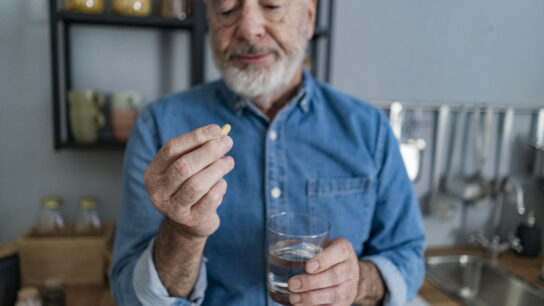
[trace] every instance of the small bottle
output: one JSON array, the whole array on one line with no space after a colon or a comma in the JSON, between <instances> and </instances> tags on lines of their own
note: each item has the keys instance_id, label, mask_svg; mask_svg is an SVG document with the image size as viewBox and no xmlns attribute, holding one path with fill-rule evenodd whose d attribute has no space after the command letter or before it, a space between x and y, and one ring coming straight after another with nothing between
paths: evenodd
<instances>
[{"instance_id":1,"label":"small bottle","mask_svg":"<svg viewBox=\"0 0 544 306\"><path fill-rule=\"evenodd\" d=\"M42 306L42 305L37 288L33 287L24 287L18 291L18 297L17 302L14 306Z\"/></svg>"},{"instance_id":2,"label":"small bottle","mask_svg":"<svg viewBox=\"0 0 544 306\"><path fill-rule=\"evenodd\" d=\"M98 199L93 196L84 196L79 199L79 211L76 219L75 226L75 233L79 235L92 235L101 233L101 221L97 210L98 204Z\"/></svg>"},{"instance_id":3,"label":"small bottle","mask_svg":"<svg viewBox=\"0 0 544 306\"><path fill-rule=\"evenodd\" d=\"M64 220L60 212L60 207L62 203L62 199L57 196L46 196L41 199L41 209L38 221L36 225L36 232L38 235L47 236L62 235L65 231L65 225Z\"/></svg>"},{"instance_id":4,"label":"small bottle","mask_svg":"<svg viewBox=\"0 0 544 306\"><path fill-rule=\"evenodd\" d=\"M45 291L43 297L43 306L66 306L65 298L65 294L60 280L55 278L49 278L45 280Z\"/></svg>"}]
</instances>

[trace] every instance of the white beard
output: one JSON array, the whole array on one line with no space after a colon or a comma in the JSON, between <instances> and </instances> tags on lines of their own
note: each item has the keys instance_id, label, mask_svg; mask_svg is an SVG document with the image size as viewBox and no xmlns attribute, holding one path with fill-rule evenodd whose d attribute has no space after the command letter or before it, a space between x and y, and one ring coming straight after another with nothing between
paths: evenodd
<instances>
[{"instance_id":1,"label":"white beard","mask_svg":"<svg viewBox=\"0 0 544 306\"><path fill-rule=\"evenodd\" d=\"M248 44L236 50L229 51L223 60L219 58L214 53L214 61L226 84L232 91L241 96L254 102L258 99L268 100L286 88L290 83L300 68L304 59L307 45L307 41L306 37L308 21L301 29L299 43L291 50L286 53L279 52L277 48L260 48L254 45ZM277 57L277 62L268 67L261 67L258 65L248 65L242 69L233 64L230 59L234 53L248 53L266 50Z\"/></svg>"}]
</instances>

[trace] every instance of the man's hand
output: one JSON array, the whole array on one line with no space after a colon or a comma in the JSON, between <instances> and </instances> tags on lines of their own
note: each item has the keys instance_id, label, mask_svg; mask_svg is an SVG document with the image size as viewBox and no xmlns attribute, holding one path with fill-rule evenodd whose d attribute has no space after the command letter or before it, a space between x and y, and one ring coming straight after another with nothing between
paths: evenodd
<instances>
[{"instance_id":1,"label":"man's hand","mask_svg":"<svg viewBox=\"0 0 544 306\"><path fill-rule=\"evenodd\" d=\"M216 211L228 187L223 177L234 168L234 160L228 156L224 156L232 147L233 143L230 137L221 135L221 128L217 125L209 125L171 139L161 148L144 173L144 181L151 201L156 209L162 213L178 233L189 239L205 238L215 232L219 226L220 221Z\"/></svg>"},{"instance_id":2,"label":"man's hand","mask_svg":"<svg viewBox=\"0 0 544 306\"><path fill-rule=\"evenodd\" d=\"M351 305L355 303L362 305L375 305L380 302L384 294L384 285L378 270L370 261L359 261L351 243L347 239L338 238L331 241L327 247L320 253L306 263L305 269L308 274L297 275L291 278L288 283L288 287L291 292L290 302L295 305Z\"/></svg>"}]
</instances>

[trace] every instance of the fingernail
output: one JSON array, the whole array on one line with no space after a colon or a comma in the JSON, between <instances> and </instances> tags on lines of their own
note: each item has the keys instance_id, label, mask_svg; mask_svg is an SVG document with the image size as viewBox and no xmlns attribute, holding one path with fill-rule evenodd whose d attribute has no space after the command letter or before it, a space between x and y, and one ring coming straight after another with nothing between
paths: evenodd
<instances>
[{"instance_id":1,"label":"fingernail","mask_svg":"<svg viewBox=\"0 0 544 306\"><path fill-rule=\"evenodd\" d=\"M313 261L308 264L308 268L307 269L309 273L316 272L319 267L319 263L317 261Z\"/></svg>"},{"instance_id":2,"label":"fingernail","mask_svg":"<svg viewBox=\"0 0 544 306\"><path fill-rule=\"evenodd\" d=\"M207 127L207 129L206 129L210 136L216 136L220 134L221 133L221 129L216 125L215 124Z\"/></svg>"},{"instance_id":3,"label":"fingernail","mask_svg":"<svg viewBox=\"0 0 544 306\"><path fill-rule=\"evenodd\" d=\"M294 304L295 303L299 303L301 300L301 296L298 294L291 294L290 297L290 302Z\"/></svg>"},{"instance_id":4,"label":"fingernail","mask_svg":"<svg viewBox=\"0 0 544 306\"><path fill-rule=\"evenodd\" d=\"M225 145L230 145L231 141L231 140L229 136L222 136L220 139L221 143L223 143Z\"/></svg>"},{"instance_id":5,"label":"fingernail","mask_svg":"<svg viewBox=\"0 0 544 306\"><path fill-rule=\"evenodd\" d=\"M301 288L301 282L297 279L292 279L290 282L289 286L290 290L296 290Z\"/></svg>"}]
</instances>

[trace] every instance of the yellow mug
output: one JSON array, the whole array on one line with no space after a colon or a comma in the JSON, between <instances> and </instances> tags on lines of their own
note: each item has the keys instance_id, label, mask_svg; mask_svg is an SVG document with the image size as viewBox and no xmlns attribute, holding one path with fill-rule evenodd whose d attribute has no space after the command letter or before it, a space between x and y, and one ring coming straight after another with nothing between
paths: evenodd
<instances>
[{"instance_id":1,"label":"yellow mug","mask_svg":"<svg viewBox=\"0 0 544 306\"><path fill-rule=\"evenodd\" d=\"M87 13L98 14L103 13L104 9L104 0L65 0L65 4L67 12L68 11L82 13Z\"/></svg>"},{"instance_id":2,"label":"yellow mug","mask_svg":"<svg viewBox=\"0 0 544 306\"><path fill-rule=\"evenodd\" d=\"M99 132L105 123L105 119L101 111L101 109L104 104L104 97L99 92L92 90L73 90L68 93L69 107L69 114L71 134L75 141L79 143L92 143L97 141L99 137Z\"/></svg>"},{"instance_id":3,"label":"yellow mug","mask_svg":"<svg viewBox=\"0 0 544 306\"><path fill-rule=\"evenodd\" d=\"M146 16L150 15L151 11L151 0L112 0L112 8L114 12L121 15L134 16Z\"/></svg>"}]
</instances>

